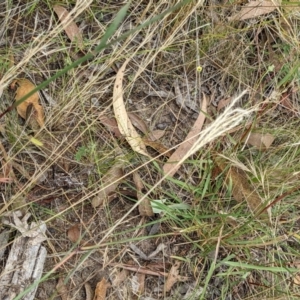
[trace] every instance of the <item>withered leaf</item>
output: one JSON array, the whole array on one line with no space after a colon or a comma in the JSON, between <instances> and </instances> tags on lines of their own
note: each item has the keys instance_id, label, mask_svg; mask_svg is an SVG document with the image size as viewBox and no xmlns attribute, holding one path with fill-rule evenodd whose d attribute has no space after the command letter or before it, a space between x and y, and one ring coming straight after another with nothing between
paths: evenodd
<instances>
[{"instance_id":1,"label":"withered leaf","mask_svg":"<svg viewBox=\"0 0 300 300\"><path fill-rule=\"evenodd\" d=\"M69 300L68 293L68 289L66 285L64 283L64 279L61 277L60 277L58 282L56 286L56 289L62 300Z\"/></svg>"},{"instance_id":2,"label":"withered leaf","mask_svg":"<svg viewBox=\"0 0 300 300\"><path fill-rule=\"evenodd\" d=\"M121 132L119 130L118 125L115 119L114 118L110 118L105 115L100 115L99 118L100 122L111 132L118 138L122 137Z\"/></svg>"},{"instance_id":3,"label":"withered leaf","mask_svg":"<svg viewBox=\"0 0 300 300\"><path fill-rule=\"evenodd\" d=\"M266 150L270 147L274 140L275 139L273 135L266 133L267 134L259 133L250 133L246 140L246 143L256 147L257 148L261 150Z\"/></svg>"},{"instance_id":4,"label":"withered leaf","mask_svg":"<svg viewBox=\"0 0 300 300\"><path fill-rule=\"evenodd\" d=\"M130 120L127 113L123 99L123 83L122 83L126 66L129 60L126 60L122 66L117 73L115 82L114 86L113 97L113 106L114 112L118 125L120 131L127 141L133 150L148 157L150 157L147 152L146 147L143 141L140 136L135 129Z\"/></svg>"},{"instance_id":5,"label":"withered leaf","mask_svg":"<svg viewBox=\"0 0 300 300\"><path fill-rule=\"evenodd\" d=\"M25 100L21 104L17 106L17 111L20 116L24 119L28 119L30 117L31 119L29 123L33 129L37 129L37 127L44 127L44 112L42 107L39 103L39 96L38 91ZM11 84L11 88L14 89L17 83L18 87L16 93L15 100L17 101L24 97L36 87L30 80L22 78L24 79L15 79ZM28 111L31 110L30 115L28 117Z\"/></svg>"},{"instance_id":6,"label":"withered leaf","mask_svg":"<svg viewBox=\"0 0 300 300\"><path fill-rule=\"evenodd\" d=\"M143 199L140 203L138 208L141 216L152 216L154 215L152 207L150 201L148 197L145 198L142 191L144 187L142 180L139 175L137 171L136 170L133 174L133 179L136 186L137 192L137 196L138 200Z\"/></svg>"},{"instance_id":7,"label":"withered leaf","mask_svg":"<svg viewBox=\"0 0 300 300\"><path fill-rule=\"evenodd\" d=\"M244 20L257 17L262 15L267 14L275 10L279 5L278 1L274 0L258 0L254 1L251 1L242 7L242 8L238 13L233 16L228 19L230 20Z\"/></svg>"},{"instance_id":8,"label":"withered leaf","mask_svg":"<svg viewBox=\"0 0 300 300\"><path fill-rule=\"evenodd\" d=\"M79 224L76 224L72 226L68 229L67 234L68 237L71 242L76 243L80 238L80 229Z\"/></svg>"},{"instance_id":9,"label":"withered leaf","mask_svg":"<svg viewBox=\"0 0 300 300\"><path fill-rule=\"evenodd\" d=\"M115 191L118 186L120 182L119 181L120 179L123 175L123 168L125 164L125 159L120 158L120 159L115 162L115 163L103 177L102 180L102 186L99 187L100 191L99 192L92 200L92 206L95 207L105 204L103 203L106 201L112 200L108 196Z\"/></svg>"},{"instance_id":10,"label":"withered leaf","mask_svg":"<svg viewBox=\"0 0 300 300\"><path fill-rule=\"evenodd\" d=\"M65 31L67 35L72 42L76 41L78 47L79 47L82 51L84 47L83 40L81 33L78 27L74 21L68 21L70 22L67 21L72 19L71 18L68 11L63 7L58 5L54 5L53 9L57 15L62 24Z\"/></svg>"},{"instance_id":11,"label":"withered leaf","mask_svg":"<svg viewBox=\"0 0 300 300\"><path fill-rule=\"evenodd\" d=\"M177 282L180 282L185 281L189 278L179 275L179 270L181 263L178 261L176 261L172 266L169 273L166 281L164 287L164 293L166 293L170 291L173 285Z\"/></svg>"},{"instance_id":12,"label":"withered leaf","mask_svg":"<svg viewBox=\"0 0 300 300\"><path fill-rule=\"evenodd\" d=\"M105 300L106 298L107 288L111 287L110 286L109 282L104 278L97 284L95 291L95 295L93 300Z\"/></svg>"},{"instance_id":13,"label":"withered leaf","mask_svg":"<svg viewBox=\"0 0 300 300\"><path fill-rule=\"evenodd\" d=\"M235 166L230 166L227 172L226 180L227 184L232 184L232 195L234 199L238 202L242 202L246 201L249 207L253 214L258 216L258 218L267 222L269 217L267 212L260 213L263 208L261 197L259 195L256 191L254 187L250 185L248 181L246 172L243 170ZM215 157L214 160L219 168L223 171L227 169L227 164L225 160L220 157Z\"/></svg>"}]
</instances>

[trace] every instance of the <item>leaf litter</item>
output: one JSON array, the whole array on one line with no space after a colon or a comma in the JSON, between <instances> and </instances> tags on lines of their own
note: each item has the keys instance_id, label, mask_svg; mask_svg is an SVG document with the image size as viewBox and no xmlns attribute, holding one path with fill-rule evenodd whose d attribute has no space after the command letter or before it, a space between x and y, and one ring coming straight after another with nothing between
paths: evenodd
<instances>
[{"instance_id":1,"label":"leaf litter","mask_svg":"<svg viewBox=\"0 0 300 300\"><path fill-rule=\"evenodd\" d=\"M260 150L265 150L269 149L275 139L275 137L271 134L267 133L265 134L257 132L251 132L245 140L246 143L250 145L254 146Z\"/></svg>"},{"instance_id":2,"label":"leaf litter","mask_svg":"<svg viewBox=\"0 0 300 300\"><path fill-rule=\"evenodd\" d=\"M279 1L273 0L266 0L260 1L262 0L259 0L255 1L251 1L242 7L241 11L240 11L228 19L231 21L232 20L246 20L252 18L256 18L256 17L270 13L276 10L279 6Z\"/></svg>"},{"instance_id":3,"label":"leaf litter","mask_svg":"<svg viewBox=\"0 0 300 300\"><path fill-rule=\"evenodd\" d=\"M37 129L44 126L44 112L43 108L39 103L39 96L38 92L36 92L28 98L17 106L17 112L24 120L28 120L29 125L34 129ZM18 85L16 92L15 101L17 101L21 99L37 87L28 79L23 78L21 79L15 79L11 84L11 89L15 89L16 85Z\"/></svg>"},{"instance_id":4,"label":"leaf litter","mask_svg":"<svg viewBox=\"0 0 300 300\"><path fill-rule=\"evenodd\" d=\"M121 67L118 72L116 76L113 93L113 107L116 120L118 124L118 128L129 144L134 151L143 155L150 157L148 153L145 145L142 139L132 124L128 116L123 98L123 83L122 83L124 75L125 70L129 60L127 59Z\"/></svg>"},{"instance_id":5,"label":"leaf litter","mask_svg":"<svg viewBox=\"0 0 300 300\"><path fill-rule=\"evenodd\" d=\"M119 185L120 184L120 180L123 176L124 175L123 168L126 164L126 160L121 158L123 157L121 155L120 157L107 172L103 177L101 181L102 183L98 190L100 190L97 194L92 200L92 205L94 208L103 205L105 202L106 204L112 199L108 196L114 192Z\"/></svg>"},{"instance_id":6,"label":"leaf litter","mask_svg":"<svg viewBox=\"0 0 300 300\"><path fill-rule=\"evenodd\" d=\"M133 179L136 187L137 193L137 199L140 200L141 200L138 207L140 215L142 216L146 216L150 217L154 215L150 200L148 197L144 197L143 191L144 187L144 185L140 176L136 170L133 174Z\"/></svg>"},{"instance_id":7,"label":"leaf litter","mask_svg":"<svg viewBox=\"0 0 300 300\"><path fill-rule=\"evenodd\" d=\"M226 170L226 182L228 186L232 186L231 192L233 197L237 202L242 203L245 201L253 214L255 216L259 219L269 224L269 216L267 212L263 211L264 206L262 200L260 196L253 186L250 185L248 181L246 172L240 168L233 166L228 167L228 164L223 158L215 156L214 160L222 172Z\"/></svg>"},{"instance_id":8,"label":"leaf litter","mask_svg":"<svg viewBox=\"0 0 300 300\"><path fill-rule=\"evenodd\" d=\"M71 42L76 42L78 47L82 50L83 50L84 46L82 35L80 29L72 19L68 11L62 6L58 5L53 5L53 9L57 15L62 24L65 31Z\"/></svg>"}]
</instances>

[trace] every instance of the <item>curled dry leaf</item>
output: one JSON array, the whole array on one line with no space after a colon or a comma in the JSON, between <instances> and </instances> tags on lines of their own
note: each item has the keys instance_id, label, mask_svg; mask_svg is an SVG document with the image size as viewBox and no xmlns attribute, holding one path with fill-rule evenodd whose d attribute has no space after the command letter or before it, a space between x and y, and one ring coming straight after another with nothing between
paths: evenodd
<instances>
[{"instance_id":1,"label":"curled dry leaf","mask_svg":"<svg viewBox=\"0 0 300 300\"><path fill-rule=\"evenodd\" d=\"M226 181L228 185L231 184L232 186L232 195L234 199L238 202L242 202L247 201L248 206L255 216L256 214L259 219L263 220L269 224L268 216L267 212L260 213L263 208L263 203L259 195L256 191L254 187L249 184L246 173L245 171L235 166L231 166L227 172ZM226 161L219 157L215 157L214 161L215 161L218 167L223 171L227 169L227 165Z\"/></svg>"},{"instance_id":2,"label":"curled dry leaf","mask_svg":"<svg viewBox=\"0 0 300 300\"><path fill-rule=\"evenodd\" d=\"M242 7L241 11L229 18L230 22L232 20L244 20L257 17L262 15L267 14L275 10L279 5L279 1L273 0L257 0L255 1L251 1Z\"/></svg>"},{"instance_id":3,"label":"curled dry leaf","mask_svg":"<svg viewBox=\"0 0 300 300\"><path fill-rule=\"evenodd\" d=\"M100 121L106 128L108 130L111 132L118 138L122 137L122 135L118 127L118 125L115 119L114 118L110 118L105 115L100 115L99 120L100 118Z\"/></svg>"},{"instance_id":4,"label":"curled dry leaf","mask_svg":"<svg viewBox=\"0 0 300 300\"><path fill-rule=\"evenodd\" d=\"M60 277L58 282L56 286L56 289L58 293L62 300L69 300L68 293L68 289L66 285L65 286L64 281L62 277Z\"/></svg>"},{"instance_id":5,"label":"curled dry leaf","mask_svg":"<svg viewBox=\"0 0 300 300\"><path fill-rule=\"evenodd\" d=\"M219 111L231 103L232 99L232 97L228 98L224 98L220 100L217 107L217 111Z\"/></svg>"},{"instance_id":6,"label":"curled dry leaf","mask_svg":"<svg viewBox=\"0 0 300 300\"><path fill-rule=\"evenodd\" d=\"M92 289L90 284L88 283L86 283L84 284L86 297L85 300L93 300L94 298L94 291Z\"/></svg>"},{"instance_id":7,"label":"curled dry leaf","mask_svg":"<svg viewBox=\"0 0 300 300\"><path fill-rule=\"evenodd\" d=\"M93 300L105 300L106 298L107 288L111 287L110 286L110 285L104 277L97 285L95 291L95 295Z\"/></svg>"},{"instance_id":8,"label":"curled dry leaf","mask_svg":"<svg viewBox=\"0 0 300 300\"><path fill-rule=\"evenodd\" d=\"M29 123L34 129L38 129L36 127L44 127L44 112L42 107L39 103L39 96L38 91L25 100L21 104L17 106L17 111L20 116L24 119L30 118ZM15 100L17 101L24 97L36 87L30 80L26 79L15 79L11 84L11 88L13 89L18 85L16 93Z\"/></svg>"},{"instance_id":9,"label":"curled dry leaf","mask_svg":"<svg viewBox=\"0 0 300 300\"><path fill-rule=\"evenodd\" d=\"M147 140L154 141L155 141L162 137L165 133L165 131L163 130L158 130L150 131L150 130L144 121L137 115L133 113L128 113L128 115L133 125L146 135L147 139ZM144 138L143 140L145 140Z\"/></svg>"},{"instance_id":10,"label":"curled dry leaf","mask_svg":"<svg viewBox=\"0 0 300 300\"><path fill-rule=\"evenodd\" d=\"M247 139L246 138L246 143L256 147L257 148L261 150L266 150L270 147L274 140L275 139L273 135L266 133L267 134L257 133L250 133Z\"/></svg>"},{"instance_id":11,"label":"curled dry leaf","mask_svg":"<svg viewBox=\"0 0 300 300\"><path fill-rule=\"evenodd\" d=\"M69 240L74 243L78 242L78 241L80 238L80 229L79 224L76 224L72 226L68 229L67 235Z\"/></svg>"},{"instance_id":12,"label":"curled dry leaf","mask_svg":"<svg viewBox=\"0 0 300 300\"><path fill-rule=\"evenodd\" d=\"M168 176L172 176L176 173L180 166L180 160L185 156L188 151L198 139L198 135L200 132L204 123L205 119L205 114L207 110L207 103L205 95L203 93L203 97L201 111L198 117L183 143L182 143L170 157L167 162L163 167L164 174L168 174Z\"/></svg>"},{"instance_id":13,"label":"curled dry leaf","mask_svg":"<svg viewBox=\"0 0 300 300\"><path fill-rule=\"evenodd\" d=\"M113 287L119 287L128 277L128 270L122 269L124 270L118 271L120 270L116 268L114 269L115 273L115 275L114 273L111 279L111 282Z\"/></svg>"},{"instance_id":14,"label":"curled dry leaf","mask_svg":"<svg viewBox=\"0 0 300 300\"><path fill-rule=\"evenodd\" d=\"M149 198L144 196L142 191L144 187L143 183L137 171L136 170L133 174L133 179L137 189L137 196L138 200L142 199L138 207L140 215L143 216L152 216L154 215L153 211Z\"/></svg>"},{"instance_id":15,"label":"curled dry leaf","mask_svg":"<svg viewBox=\"0 0 300 300\"><path fill-rule=\"evenodd\" d=\"M189 278L179 275L179 270L181 263L177 261L172 266L169 273L166 281L164 287L164 293L166 293L170 291L173 285L177 282L180 282L185 281Z\"/></svg>"},{"instance_id":16,"label":"curled dry leaf","mask_svg":"<svg viewBox=\"0 0 300 300\"><path fill-rule=\"evenodd\" d=\"M157 151L158 153L162 154L167 157L170 157L173 151L167 148L159 142L154 141L147 139L143 139L145 145L149 146L153 149Z\"/></svg>"},{"instance_id":17,"label":"curled dry leaf","mask_svg":"<svg viewBox=\"0 0 300 300\"><path fill-rule=\"evenodd\" d=\"M153 130L151 133L150 139L153 141L155 141L159 139L165 135L165 130L161 130L157 129L158 130Z\"/></svg>"},{"instance_id":18,"label":"curled dry leaf","mask_svg":"<svg viewBox=\"0 0 300 300\"><path fill-rule=\"evenodd\" d=\"M145 281L146 275L141 273L139 273L135 276L137 276L138 288L139 286L138 290L138 294L140 295L143 295L145 290Z\"/></svg>"},{"instance_id":19,"label":"curled dry leaf","mask_svg":"<svg viewBox=\"0 0 300 300\"><path fill-rule=\"evenodd\" d=\"M72 42L76 42L78 47L82 50L84 48L82 36L80 31L78 27L72 19L68 11L63 7L58 5L54 5L53 9L57 15L62 24L65 31L67 35Z\"/></svg>"},{"instance_id":20,"label":"curled dry leaf","mask_svg":"<svg viewBox=\"0 0 300 300\"><path fill-rule=\"evenodd\" d=\"M130 120L127 113L123 99L123 85L122 83L126 66L129 60L126 60L118 72L116 76L116 80L114 85L113 98L113 107L115 116L118 124L118 128L129 144L133 150L148 157L150 157L147 152L146 147L143 141L135 129Z\"/></svg>"},{"instance_id":21,"label":"curled dry leaf","mask_svg":"<svg viewBox=\"0 0 300 300\"><path fill-rule=\"evenodd\" d=\"M13 179L12 178L8 178L0 176L0 183L12 183L13 181Z\"/></svg>"}]
</instances>

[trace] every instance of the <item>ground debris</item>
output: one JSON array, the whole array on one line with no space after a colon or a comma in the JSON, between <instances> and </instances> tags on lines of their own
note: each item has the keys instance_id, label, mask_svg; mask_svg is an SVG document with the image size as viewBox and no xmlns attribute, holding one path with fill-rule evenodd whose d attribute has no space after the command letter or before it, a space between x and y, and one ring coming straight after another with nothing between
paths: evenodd
<instances>
[{"instance_id":1,"label":"ground debris","mask_svg":"<svg viewBox=\"0 0 300 300\"><path fill-rule=\"evenodd\" d=\"M41 242L45 240L46 225L43 222L39 223L32 222L29 226L28 220L31 214L26 214L21 220L22 214L19 212L13 212L11 215L13 220L6 219L4 223L13 227L22 233L15 238L4 269L0 277L0 284L1 288L0 293L0 299L13 299L18 295L19 295L25 290L29 288L29 290L22 299L25 300L31 300L35 299L35 295L38 285L38 283L42 275L44 264L46 258L47 252L45 247L41 246Z\"/></svg>"}]
</instances>

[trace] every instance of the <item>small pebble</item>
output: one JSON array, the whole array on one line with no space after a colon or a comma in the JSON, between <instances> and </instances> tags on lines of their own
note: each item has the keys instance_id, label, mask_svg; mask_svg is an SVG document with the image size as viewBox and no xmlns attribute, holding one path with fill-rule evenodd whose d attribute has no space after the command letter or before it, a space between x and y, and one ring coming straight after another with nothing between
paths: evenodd
<instances>
[{"instance_id":1,"label":"small pebble","mask_svg":"<svg viewBox=\"0 0 300 300\"><path fill-rule=\"evenodd\" d=\"M156 125L156 128L161 130L165 130L168 126L168 124L166 123L160 123Z\"/></svg>"}]
</instances>

